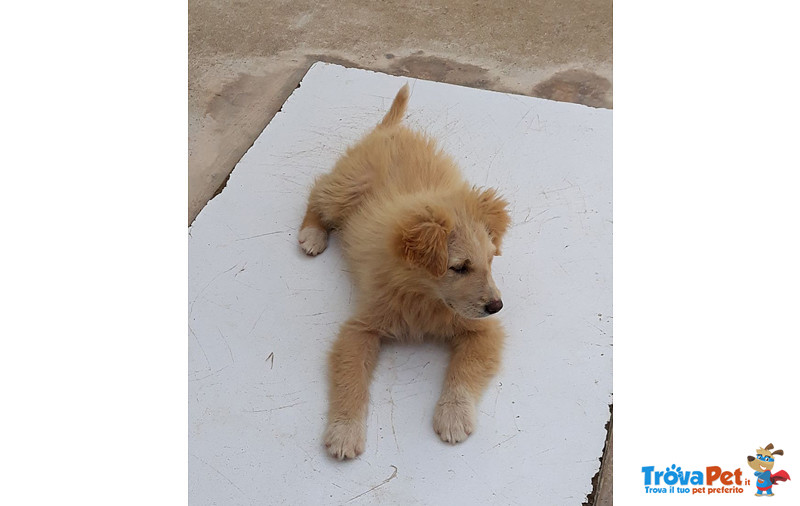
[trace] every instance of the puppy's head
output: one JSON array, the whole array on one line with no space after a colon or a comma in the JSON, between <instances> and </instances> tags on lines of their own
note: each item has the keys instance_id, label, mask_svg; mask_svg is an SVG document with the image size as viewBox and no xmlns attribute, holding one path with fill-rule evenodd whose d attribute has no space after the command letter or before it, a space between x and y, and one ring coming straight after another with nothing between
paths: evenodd
<instances>
[{"instance_id":1,"label":"puppy's head","mask_svg":"<svg viewBox=\"0 0 800 506\"><path fill-rule=\"evenodd\" d=\"M442 198L439 204L427 204L422 211L413 211L401 225L399 234L399 248L402 259L413 267L416 275L424 277L434 296L440 299L457 314L466 318L482 318L497 312L503 307L500 294L492 278L491 267L493 257L500 254L501 241L510 223L505 201L497 196L494 190L481 191L473 189L449 198Z\"/></svg>"}]
</instances>

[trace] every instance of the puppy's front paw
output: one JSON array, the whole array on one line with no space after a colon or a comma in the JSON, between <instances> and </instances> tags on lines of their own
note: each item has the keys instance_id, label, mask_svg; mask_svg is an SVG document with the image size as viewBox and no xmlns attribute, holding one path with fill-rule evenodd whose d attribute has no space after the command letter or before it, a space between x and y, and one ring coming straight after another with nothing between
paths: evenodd
<instances>
[{"instance_id":1,"label":"puppy's front paw","mask_svg":"<svg viewBox=\"0 0 800 506\"><path fill-rule=\"evenodd\" d=\"M465 401L441 401L437 404L434 417L434 429L443 441L451 443L457 443L464 440L474 431L475 423L475 408L472 402L464 400Z\"/></svg>"},{"instance_id":2,"label":"puppy's front paw","mask_svg":"<svg viewBox=\"0 0 800 506\"><path fill-rule=\"evenodd\" d=\"M324 436L324 442L330 455L340 460L347 458L352 459L364 452L365 442L366 436L364 423L354 420L346 420L329 423Z\"/></svg>"},{"instance_id":3,"label":"puppy's front paw","mask_svg":"<svg viewBox=\"0 0 800 506\"><path fill-rule=\"evenodd\" d=\"M327 246L327 239L328 233L326 230L313 226L308 226L299 231L298 240L301 247L305 253L311 256L316 256L325 250Z\"/></svg>"}]
</instances>

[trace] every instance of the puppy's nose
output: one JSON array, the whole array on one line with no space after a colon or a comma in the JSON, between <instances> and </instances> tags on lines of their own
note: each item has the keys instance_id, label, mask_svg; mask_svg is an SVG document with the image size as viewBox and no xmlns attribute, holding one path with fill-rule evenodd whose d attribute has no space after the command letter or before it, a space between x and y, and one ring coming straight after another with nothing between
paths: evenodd
<instances>
[{"instance_id":1,"label":"puppy's nose","mask_svg":"<svg viewBox=\"0 0 800 506\"><path fill-rule=\"evenodd\" d=\"M503 305L502 300L498 299L497 300L493 300L486 304L485 309L486 313L492 314L496 313L502 309Z\"/></svg>"}]
</instances>

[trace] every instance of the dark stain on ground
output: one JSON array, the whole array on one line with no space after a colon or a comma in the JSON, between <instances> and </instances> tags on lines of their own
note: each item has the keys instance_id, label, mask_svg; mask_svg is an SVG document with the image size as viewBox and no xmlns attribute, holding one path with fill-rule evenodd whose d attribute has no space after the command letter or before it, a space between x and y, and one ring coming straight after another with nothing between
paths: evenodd
<instances>
[{"instance_id":1,"label":"dark stain on ground","mask_svg":"<svg viewBox=\"0 0 800 506\"><path fill-rule=\"evenodd\" d=\"M490 76L488 70L478 66L434 56L425 56L423 51L417 51L411 55L401 58L392 53L385 54L388 66L384 67L365 66L338 56L315 54L306 56L308 66L317 61L336 64L351 68L380 71L399 76L415 78L460 85L477 88L492 89L497 79Z\"/></svg>"},{"instance_id":2,"label":"dark stain on ground","mask_svg":"<svg viewBox=\"0 0 800 506\"><path fill-rule=\"evenodd\" d=\"M388 69L389 73L401 76L405 76L478 88L490 88L496 79L490 77L486 69L472 64L462 63L434 56L426 56L419 51L409 56L393 60Z\"/></svg>"},{"instance_id":3,"label":"dark stain on ground","mask_svg":"<svg viewBox=\"0 0 800 506\"><path fill-rule=\"evenodd\" d=\"M219 92L214 94L213 98L209 102L206 108L206 114L216 119L221 114L225 114L230 115L231 109L238 110L250 107L257 99L261 94L260 90L263 90L273 77L269 76L261 76L239 73L236 78L224 85Z\"/></svg>"},{"instance_id":4,"label":"dark stain on ground","mask_svg":"<svg viewBox=\"0 0 800 506\"><path fill-rule=\"evenodd\" d=\"M610 81L589 71L578 69L573 69L565 71L558 72L549 79L540 83L533 88L531 95L538 97L558 101L576 103L598 108L606 108L611 109L613 105L612 96L612 85Z\"/></svg>"},{"instance_id":5,"label":"dark stain on ground","mask_svg":"<svg viewBox=\"0 0 800 506\"><path fill-rule=\"evenodd\" d=\"M476 65L431 55L427 55L422 51L418 51L401 58L395 53L386 53L383 68L368 67L338 56L316 54L307 56L308 67L316 61L323 61L347 67L381 71L394 75L435 81L482 89L511 93L520 93L556 101L576 103L598 108L613 108L612 91L612 83L607 79L594 73L581 69L572 69L560 72L533 87L530 92L526 93L519 90L509 89L486 69Z\"/></svg>"}]
</instances>

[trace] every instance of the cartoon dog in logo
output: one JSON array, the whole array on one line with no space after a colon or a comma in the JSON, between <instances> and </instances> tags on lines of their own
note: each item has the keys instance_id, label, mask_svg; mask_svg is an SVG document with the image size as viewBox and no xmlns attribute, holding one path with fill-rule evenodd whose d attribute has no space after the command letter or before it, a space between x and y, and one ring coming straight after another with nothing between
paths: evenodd
<instances>
[{"instance_id":1,"label":"cartoon dog in logo","mask_svg":"<svg viewBox=\"0 0 800 506\"><path fill-rule=\"evenodd\" d=\"M789 474L785 471L780 471L773 474L772 470L774 466L774 455L784 455L784 451L779 449L772 451L773 445L769 444L764 448L758 448L756 457L748 456L747 458L749 466L757 472L754 473L757 478L756 486L758 490L755 496L773 496L772 486L778 484L778 482L790 480Z\"/></svg>"}]
</instances>

